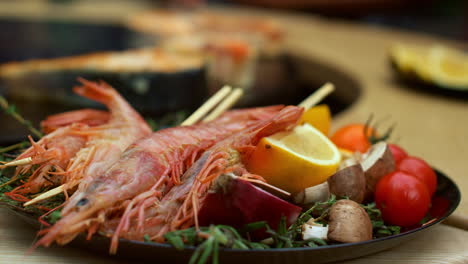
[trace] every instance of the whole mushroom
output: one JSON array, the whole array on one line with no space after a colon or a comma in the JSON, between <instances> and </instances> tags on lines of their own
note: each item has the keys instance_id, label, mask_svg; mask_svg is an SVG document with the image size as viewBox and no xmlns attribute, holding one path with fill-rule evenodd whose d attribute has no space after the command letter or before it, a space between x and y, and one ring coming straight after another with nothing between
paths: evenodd
<instances>
[{"instance_id":1,"label":"whole mushroom","mask_svg":"<svg viewBox=\"0 0 468 264\"><path fill-rule=\"evenodd\" d=\"M339 242L345 243L349 243L365 241L372 239L372 223L366 211L357 203L351 200L338 200L330 209L328 232L328 239Z\"/></svg>"}]
</instances>

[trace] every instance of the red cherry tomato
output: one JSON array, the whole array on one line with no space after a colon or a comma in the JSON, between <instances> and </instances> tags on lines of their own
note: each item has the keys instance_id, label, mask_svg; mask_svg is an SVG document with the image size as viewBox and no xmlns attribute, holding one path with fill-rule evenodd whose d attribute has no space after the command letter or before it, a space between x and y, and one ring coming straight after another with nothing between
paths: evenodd
<instances>
[{"instance_id":1,"label":"red cherry tomato","mask_svg":"<svg viewBox=\"0 0 468 264\"><path fill-rule=\"evenodd\" d=\"M436 174L432 168L423 160L419 158L415 157L408 156L402 160L397 165L397 170L406 172L416 177L426 184L430 195L432 196L436 190L437 184L437 178Z\"/></svg>"},{"instance_id":2,"label":"red cherry tomato","mask_svg":"<svg viewBox=\"0 0 468 264\"><path fill-rule=\"evenodd\" d=\"M407 152L397 145L393 144L388 144L388 145L393 156L395 161L395 164L398 164L400 161L408 156Z\"/></svg>"},{"instance_id":3,"label":"red cherry tomato","mask_svg":"<svg viewBox=\"0 0 468 264\"><path fill-rule=\"evenodd\" d=\"M392 225L396 225L406 227L418 224L426 214L429 208L430 202L430 196L425 184L415 177L405 172L397 171L386 175L379 181L376 187L375 198L376 205L382 212L382 216L385 222Z\"/></svg>"}]
</instances>

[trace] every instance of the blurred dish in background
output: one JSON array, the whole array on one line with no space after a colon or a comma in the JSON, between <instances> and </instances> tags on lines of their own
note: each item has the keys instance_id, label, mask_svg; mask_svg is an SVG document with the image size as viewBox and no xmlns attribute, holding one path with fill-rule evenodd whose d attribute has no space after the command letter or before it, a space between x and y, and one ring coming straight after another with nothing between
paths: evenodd
<instances>
[{"instance_id":1,"label":"blurred dish in background","mask_svg":"<svg viewBox=\"0 0 468 264\"><path fill-rule=\"evenodd\" d=\"M398 74L406 80L429 85L435 87L455 91L468 92L468 55L461 51L446 46L436 45L430 47L418 46L403 44L399 44L392 47L389 52L392 65Z\"/></svg>"},{"instance_id":2,"label":"blurred dish in background","mask_svg":"<svg viewBox=\"0 0 468 264\"><path fill-rule=\"evenodd\" d=\"M118 52L102 52L62 58L30 60L22 62L13 62L0 65L0 81L8 97L26 100L62 102L73 105L89 105L94 103L75 96L68 87L76 86L76 77L82 77L91 80L103 80L115 87L134 104L137 109L149 113L159 113L165 111L175 111L181 109L191 109L200 104L206 95L205 70L205 58L198 54L182 55L157 48L145 48Z\"/></svg>"},{"instance_id":3,"label":"blurred dish in background","mask_svg":"<svg viewBox=\"0 0 468 264\"><path fill-rule=\"evenodd\" d=\"M258 47L255 39L238 36L218 36L214 41L208 42L205 48L208 60L207 67L207 71L208 89L213 92L219 87L226 83L235 86L244 88L247 92L246 97L254 95L249 91L254 84L255 74L255 69L258 63Z\"/></svg>"},{"instance_id":4,"label":"blurred dish in background","mask_svg":"<svg viewBox=\"0 0 468 264\"><path fill-rule=\"evenodd\" d=\"M227 35L237 34L235 35L244 34L258 39L261 52L265 54L277 54L280 52L282 41L284 37L284 31L274 20L258 17L234 14L224 14L213 11L200 10L186 11L156 10L143 13L137 14L128 19L127 26L136 31L154 35L163 38L192 35L199 36L205 36L209 38L215 34Z\"/></svg>"},{"instance_id":5,"label":"blurred dish in background","mask_svg":"<svg viewBox=\"0 0 468 264\"><path fill-rule=\"evenodd\" d=\"M155 41L164 49L183 54L205 54L207 61L207 76L209 91L213 92L225 84L250 90L254 83L254 78L258 57L277 57L282 53L281 48L284 32L273 20L251 16L217 13L213 11L203 11L199 10L187 11L155 10L135 15L129 19L127 24L130 29L155 37Z\"/></svg>"}]
</instances>

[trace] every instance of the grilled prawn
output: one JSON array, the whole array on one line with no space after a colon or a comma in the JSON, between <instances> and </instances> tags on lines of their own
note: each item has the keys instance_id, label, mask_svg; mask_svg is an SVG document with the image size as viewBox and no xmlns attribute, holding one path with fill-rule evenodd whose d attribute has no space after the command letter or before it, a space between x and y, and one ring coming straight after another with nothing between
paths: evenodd
<instances>
[{"instance_id":1,"label":"grilled prawn","mask_svg":"<svg viewBox=\"0 0 468 264\"><path fill-rule=\"evenodd\" d=\"M109 167L119 159L121 153L132 143L138 139L151 134L151 129L143 119L125 100L116 90L103 82L97 83L79 79L83 85L74 88L74 92L80 95L104 104L109 109L110 115L108 122L102 125L93 127L85 131L80 131L76 134L88 136L88 139L85 146L79 150L75 157L71 161L64 175L65 190L69 190L80 184L80 188L85 188L92 179L106 171Z\"/></svg>"},{"instance_id":2,"label":"grilled prawn","mask_svg":"<svg viewBox=\"0 0 468 264\"><path fill-rule=\"evenodd\" d=\"M198 210L202 207L205 196L215 180L222 174L232 173L240 177L258 179L262 180L261 176L250 174L243 165L242 161L249 158L252 150L262 137L269 136L275 133L288 130L296 125L303 112L303 108L290 106L285 108L274 117L269 120L256 122L257 124L230 137L218 143L204 153L181 178L182 184L174 187L157 203L153 203L147 210L144 222L140 225L128 224L121 230L117 229L114 235L114 241L120 235L126 238L136 240L142 240L144 235L149 235L152 240L162 241L165 233L198 225ZM114 246L111 250L116 251Z\"/></svg>"},{"instance_id":3,"label":"grilled prawn","mask_svg":"<svg viewBox=\"0 0 468 264\"><path fill-rule=\"evenodd\" d=\"M106 214L111 208L118 208L123 209L122 226L129 218L128 212L132 210L142 210L149 205L149 201L155 201L174 186L181 184L180 177L197 159L203 152L217 142L256 123L261 119L274 116L283 106L278 106L229 112L213 122L191 126L184 126L165 129L157 132L136 142L122 154L120 160L116 163L105 173L98 175L83 188L79 188L69 200L62 211L62 219L48 230L42 231L46 235L35 244L47 246L56 241L60 244L66 243L73 239L77 234L87 229L91 233L96 231L99 225L107 221Z\"/></svg>"},{"instance_id":4,"label":"grilled prawn","mask_svg":"<svg viewBox=\"0 0 468 264\"><path fill-rule=\"evenodd\" d=\"M113 88L104 83L97 83L79 79L83 85L74 88L75 93L106 105L110 112L86 109L58 114L48 118L41 123L44 131L53 131L36 143L31 140L33 146L17 158L32 157L32 163L28 165L17 168L17 174L31 171L34 165L40 165L34 171L28 181L8 194L14 199L24 201L28 200L23 194L38 192L42 187L64 184L64 190L70 190L85 180L108 169L119 157L122 152L133 142L139 138L149 134L151 130L139 115Z\"/></svg>"}]
</instances>

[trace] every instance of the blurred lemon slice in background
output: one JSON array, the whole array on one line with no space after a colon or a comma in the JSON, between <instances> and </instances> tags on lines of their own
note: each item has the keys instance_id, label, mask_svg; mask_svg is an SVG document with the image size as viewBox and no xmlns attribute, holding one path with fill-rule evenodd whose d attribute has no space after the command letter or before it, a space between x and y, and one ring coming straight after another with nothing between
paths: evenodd
<instances>
[{"instance_id":1,"label":"blurred lemon slice in background","mask_svg":"<svg viewBox=\"0 0 468 264\"><path fill-rule=\"evenodd\" d=\"M459 90L468 90L468 55L460 51L447 47L439 45L430 47L414 46L399 44L392 47L390 51L390 59L397 72L407 79L419 81L444 88Z\"/></svg>"},{"instance_id":2,"label":"blurred lemon slice in background","mask_svg":"<svg viewBox=\"0 0 468 264\"><path fill-rule=\"evenodd\" d=\"M468 89L468 56L461 52L460 51L441 46L436 46L431 49L428 60L431 74L435 83L443 86L447 86L460 89Z\"/></svg>"},{"instance_id":3,"label":"blurred lemon slice in background","mask_svg":"<svg viewBox=\"0 0 468 264\"><path fill-rule=\"evenodd\" d=\"M296 193L308 187L322 183L330 176L336 172L341 158L340 153L336 146L321 132L306 122L305 124L298 126L293 131L278 133L272 136L263 138L256 147L251 157L247 162L247 167L250 172L263 176L268 183L292 193Z\"/></svg>"}]
</instances>

